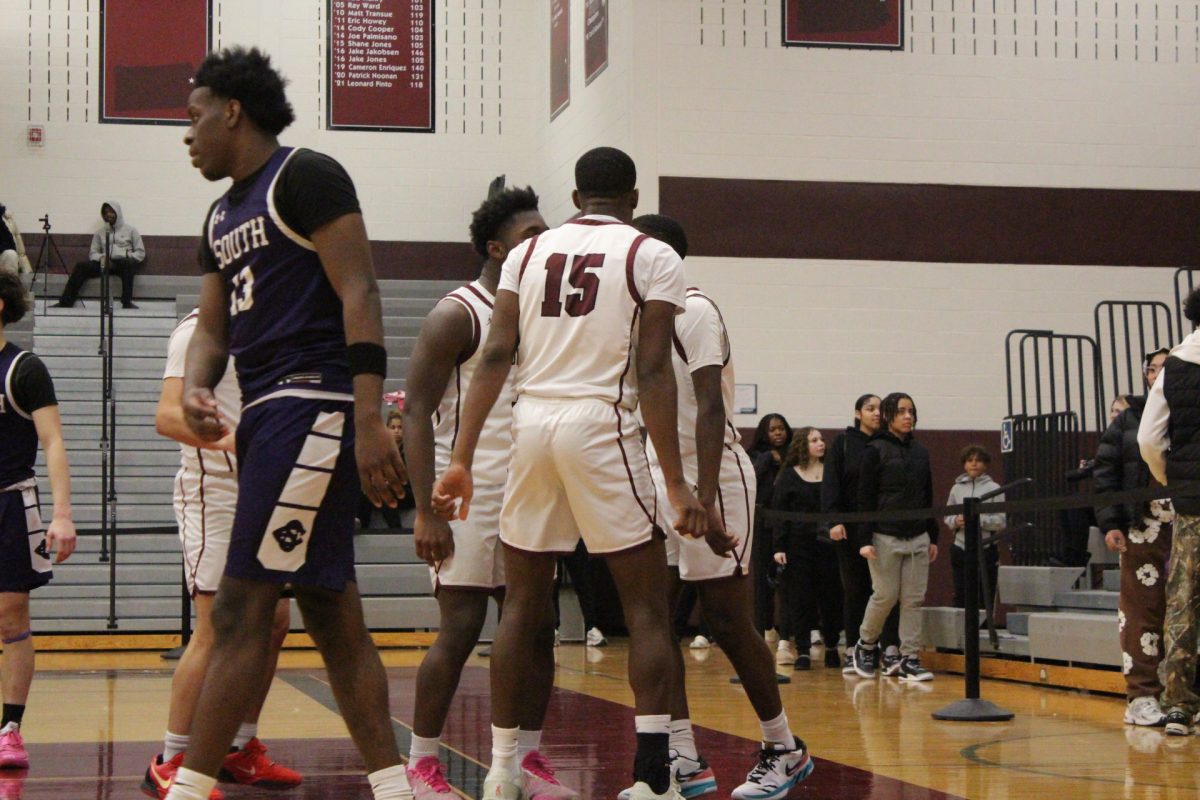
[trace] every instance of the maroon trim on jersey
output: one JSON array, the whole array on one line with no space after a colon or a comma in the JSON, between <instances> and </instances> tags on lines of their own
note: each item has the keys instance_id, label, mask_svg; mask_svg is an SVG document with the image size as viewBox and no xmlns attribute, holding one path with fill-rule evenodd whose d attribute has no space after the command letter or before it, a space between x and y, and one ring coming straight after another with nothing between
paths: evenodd
<instances>
[{"instance_id":1,"label":"maroon trim on jersey","mask_svg":"<svg viewBox=\"0 0 1200 800\"><path fill-rule=\"evenodd\" d=\"M614 409L617 419L617 442L621 453L624 466L630 483L632 494L646 516L652 527L656 526L656 517L649 510L638 493L636 483L624 445L623 438L623 425L620 406L614 403ZM655 508L657 512L657 499L655 495Z\"/></svg>"},{"instance_id":2,"label":"maroon trim on jersey","mask_svg":"<svg viewBox=\"0 0 1200 800\"><path fill-rule=\"evenodd\" d=\"M205 496L205 480L207 473L204 468L203 459L202 455L198 449L198 461L200 469L199 491L200 497L201 529L201 544L199 554L197 555L195 567L192 576L192 586L196 587L196 579L203 557L207 544L207 520Z\"/></svg>"},{"instance_id":3,"label":"maroon trim on jersey","mask_svg":"<svg viewBox=\"0 0 1200 800\"><path fill-rule=\"evenodd\" d=\"M631 296L639 308L643 305L644 301L637 288L634 276L634 267L636 254L641 245L649 236L645 234L641 234L633 240L627 255L626 262L626 272L627 286Z\"/></svg>"},{"instance_id":4,"label":"maroon trim on jersey","mask_svg":"<svg viewBox=\"0 0 1200 800\"><path fill-rule=\"evenodd\" d=\"M455 424L450 447L453 452L455 446L460 426L461 407L463 399L463 394L461 384L461 365L455 365L455 381L456 393L454 410Z\"/></svg>"},{"instance_id":5,"label":"maroon trim on jersey","mask_svg":"<svg viewBox=\"0 0 1200 800\"><path fill-rule=\"evenodd\" d=\"M473 293L482 302L489 308L493 308L494 306L493 302L486 297L480 290L476 288L474 284L468 284L461 288L463 288Z\"/></svg>"},{"instance_id":6,"label":"maroon trim on jersey","mask_svg":"<svg viewBox=\"0 0 1200 800\"><path fill-rule=\"evenodd\" d=\"M740 570L754 530L753 511L746 476L741 457L733 446L726 444L725 446L733 455L737 464L743 489L743 495L746 511L747 528L742 546L741 553L734 556Z\"/></svg>"},{"instance_id":7,"label":"maroon trim on jersey","mask_svg":"<svg viewBox=\"0 0 1200 800\"><path fill-rule=\"evenodd\" d=\"M687 355L683 345L676 332L673 327L672 332L672 343L676 352L679 356L686 364L688 361Z\"/></svg>"},{"instance_id":8,"label":"maroon trim on jersey","mask_svg":"<svg viewBox=\"0 0 1200 800\"><path fill-rule=\"evenodd\" d=\"M619 406L623 398L623 394L624 382L629 372L632 362L633 348L631 346L627 356L626 364L621 375L619 380L617 401L615 405ZM634 329L637 324L639 314L635 309L631 322L629 337L628 341L632 342L632 338Z\"/></svg>"},{"instance_id":9,"label":"maroon trim on jersey","mask_svg":"<svg viewBox=\"0 0 1200 800\"><path fill-rule=\"evenodd\" d=\"M575 218L568 220L565 224L573 224L591 226L614 225L621 225L628 224L617 220L605 220L582 218Z\"/></svg>"},{"instance_id":10,"label":"maroon trim on jersey","mask_svg":"<svg viewBox=\"0 0 1200 800\"><path fill-rule=\"evenodd\" d=\"M537 234L529 240L529 243L525 254L520 265L518 277L518 286L523 276L526 268L530 260L541 234Z\"/></svg>"},{"instance_id":11,"label":"maroon trim on jersey","mask_svg":"<svg viewBox=\"0 0 1200 800\"><path fill-rule=\"evenodd\" d=\"M460 353L457 364L461 365L471 358L476 352L481 344L482 334L481 322L476 311L468 301L457 295L457 289L443 298L457 302L467 311L471 318L472 326L472 340L470 346Z\"/></svg>"},{"instance_id":12,"label":"maroon trim on jersey","mask_svg":"<svg viewBox=\"0 0 1200 800\"><path fill-rule=\"evenodd\" d=\"M692 287L687 290L687 297L697 297L709 303L717 313L722 327L723 341L723 357L722 366L728 365L732 355L732 349L729 340L728 331L719 306L709 297L696 287Z\"/></svg>"}]
</instances>

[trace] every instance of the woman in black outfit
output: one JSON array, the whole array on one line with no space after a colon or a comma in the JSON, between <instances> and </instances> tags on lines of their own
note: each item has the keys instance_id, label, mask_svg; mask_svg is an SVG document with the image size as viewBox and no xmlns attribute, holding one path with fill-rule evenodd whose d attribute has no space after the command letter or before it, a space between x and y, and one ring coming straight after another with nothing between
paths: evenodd
<instances>
[{"instance_id":1,"label":"woman in black outfit","mask_svg":"<svg viewBox=\"0 0 1200 800\"><path fill-rule=\"evenodd\" d=\"M836 645L842 630L842 590L838 576L836 552L829 542L820 537L827 532L827 526L820 523L780 522L774 525L774 561L784 567L780 585L782 600L780 634L776 662L780 663L790 657L796 669L810 669L810 632L819 627L826 643L825 662L826 667L841 667ZM773 511L814 512L820 511L825 444L819 429L804 427L796 431L778 475L770 505Z\"/></svg>"},{"instance_id":2,"label":"woman in black outfit","mask_svg":"<svg viewBox=\"0 0 1200 800\"><path fill-rule=\"evenodd\" d=\"M757 487L757 506L764 508L769 507L775 480L792 437L792 429L783 416L776 413L768 413L760 419L749 454L755 470ZM754 585L755 607L754 611L756 627L762 634L775 628L775 611L774 594L767 581L773 562L769 528L763 523L761 514L756 514L751 559ZM772 643L772 637L768 637L768 642Z\"/></svg>"},{"instance_id":3,"label":"woman in black outfit","mask_svg":"<svg viewBox=\"0 0 1200 800\"><path fill-rule=\"evenodd\" d=\"M854 423L835 438L828 449L823 477L821 511L826 512L854 512L858 510L858 486L861 457L868 440L879 431L882 423L880 411L881 397L869 393L858 397L854 407ZM844 624L848 654L858 638L858 633L872 589L869 565L849 540L846 525L836 524L830 527L830 538L835 541L841 585L844 593ZM898 613L894 612L889 618L882 637L885 649L898 645ZM848 657L844 672L851 674L853 670Z\"/></svg>"}]
</instances>

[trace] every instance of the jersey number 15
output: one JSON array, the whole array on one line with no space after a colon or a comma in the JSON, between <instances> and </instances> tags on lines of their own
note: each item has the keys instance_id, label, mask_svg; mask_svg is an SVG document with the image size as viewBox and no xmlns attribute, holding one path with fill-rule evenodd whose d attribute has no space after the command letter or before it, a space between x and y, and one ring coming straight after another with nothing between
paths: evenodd
<instances>
[{"instance_id":1,"label":"jersey number 15","mask_svg":"<svg viewBox=\"0 0 1200 800\"><path fill-rule=\"evenodd\" d=\"M562 298L562 281L568 258L567 254L555 253L546 258L545 267L547 272L544 297L541 307L541 317L560 317L564 308L569 316L578 317L587 315L595 308L600 279L598 275L588 270L598 270L603 267L605 259L603 254L574 255L568 277L570 288L564 302Z\"/></svg>"}]
</instances>

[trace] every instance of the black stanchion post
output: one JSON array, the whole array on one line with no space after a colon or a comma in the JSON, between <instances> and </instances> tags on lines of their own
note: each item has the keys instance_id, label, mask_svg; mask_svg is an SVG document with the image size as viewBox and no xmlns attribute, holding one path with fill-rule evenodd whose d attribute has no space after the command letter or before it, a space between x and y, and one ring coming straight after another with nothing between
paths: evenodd
<instances>
[{"instance_id":1,"label":"black stanchion post","mask_svg":"<svg viewBox=\"0 0 1200 800\"><path fill-rule=\"evenodd\" d=\"M192 632L191 623L191 596L185 579L181 583L181 645L171 649L161 654L161 658L165 660L179 660L190 641Z\"/></svg>"},{"instance_id":2,"label":"black stanchion post","mask_svg":"<svg viewBox=\"0 0 1200 800\"><path fill-rule=\"evenodd\" d=\"M1006 721L1012 719L1015 714L1004 710L985 700L980 699L979 587L980 509L982 498L970 497L964 499L964 532L965 536L964 575L965 604L964 647L965 698L932 713L934 719L950 721Z\"/></svg>"}]
</instances>

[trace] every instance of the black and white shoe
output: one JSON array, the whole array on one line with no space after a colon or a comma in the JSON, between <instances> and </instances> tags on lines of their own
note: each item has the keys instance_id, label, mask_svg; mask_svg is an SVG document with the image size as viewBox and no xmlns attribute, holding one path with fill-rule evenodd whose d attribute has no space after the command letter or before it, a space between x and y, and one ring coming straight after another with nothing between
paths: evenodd
<instances>
[{"instance_id":1,"label":"black and white shoe","mask_svg":"<svg viewBox=\"0 0 1200 800\"><path fill-rule=\"evenodd\" d=\"M901 681L922 682L932 680L934 676L932 672L922 666L918 658L914 656L901 657L897 675Z\"/></svg>"},{"instance_id":2,"label":"black and white shoe","mask_svg":"<svg viewBox=\"0 0 1200 800\"><path fill-rule=\"evenodd\" d=\"M854 647L853 658L854 671L863 678L874 678L878 669L879 653L878 645L866 645L860 640Z\"/></svg>"},{"instance_id":3,"label":"black and white shoe","mask_svg":"<svg viewBox=\"0 0 1200 800\"><path fill-rule=\"evenodd\" d=\"M1180 708L1176 707L1169 710L1166 716L1165 733L1170 736L1186 736L1191 734L1192 730L1191 719L1189 715Z\"/></svg>"},{"instance_id":4,"label":"black and white shoe","mask_svg":"<svg viewBox=\"0 0 1200 800\"><path fill-rule=\"evenodd\" d=\"M880 670L883 676L895 676L900 674L902 659L897 649L889 648L881 655L881 665Z\"/></svg>"}]
</instances>

